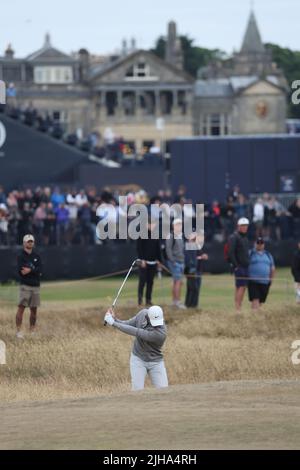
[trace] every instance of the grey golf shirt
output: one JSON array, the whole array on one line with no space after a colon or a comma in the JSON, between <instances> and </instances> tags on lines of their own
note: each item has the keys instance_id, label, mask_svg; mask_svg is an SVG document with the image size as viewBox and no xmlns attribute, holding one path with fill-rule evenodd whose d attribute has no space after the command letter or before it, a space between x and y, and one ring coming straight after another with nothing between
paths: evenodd
<instances>
[{"instance_id":1,"label":"grey golf shirt","mask_svg":"<svg viewBox=\"0 0 300 470\"><path fill-rule=\"evenodd\" d=\"M144 361L149 362L158 362L163 360L162 347L166 339L167 333L166 326L164 325L153 327L147 319L147 309L143 309L134 317L126 321L116 320L113 326L128 335L135 336L135 340L133 346L132 353Z\"/></svg>"}]
</instances>

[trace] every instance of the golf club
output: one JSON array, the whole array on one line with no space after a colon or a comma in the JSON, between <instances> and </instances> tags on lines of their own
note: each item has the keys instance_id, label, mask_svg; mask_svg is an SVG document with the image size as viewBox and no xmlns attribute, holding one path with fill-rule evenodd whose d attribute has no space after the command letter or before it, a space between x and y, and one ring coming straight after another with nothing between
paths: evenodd
<instances>
[{"instance_id":1,"label":"golf club","mask_svg":"<svg viewBox=\"0 0 300 470\"><path fill-rule=\"evenodd\" d=\"M111 307L110 307L113 311L116 304L122 290L133 268L136 262L140 261L138 258L134 260L129 269L124 280L121 285L118 292L116 297L113 302ZM106 322L104 322L104 326L106 326Z\"/></svg>"}]
</instances>

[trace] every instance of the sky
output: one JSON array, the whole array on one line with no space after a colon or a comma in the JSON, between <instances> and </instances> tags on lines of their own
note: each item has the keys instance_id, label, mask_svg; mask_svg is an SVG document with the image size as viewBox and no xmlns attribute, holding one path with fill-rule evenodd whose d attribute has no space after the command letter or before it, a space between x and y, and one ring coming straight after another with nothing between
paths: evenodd
<instances>
[{"instance_id":1,"label":"sky","mask_svg":"<svg viewBox=\"0 0 300 470\"><path fill-rule=\"evenodd\" d=\"M99 55L116 52L121 46L122 39L136 38L138 48L145 49L153 47L156 39L160 36L166 34L167 22L173 20L177 22L178 33L193 38L195 45L210 48L219 48L230 54L235 50L239 50L251 8L253 4L259 28L264 42L271 42L300 51L299 18L299 0L49 0L0 0L0 55L3 55L7 45L11 43L17 57L23 57L39 49L43 44L46 31L50 33L52 44L59 49L67 53L78 50L83 47L87 48L90 52Z\"/></svg>"}]
</instances>

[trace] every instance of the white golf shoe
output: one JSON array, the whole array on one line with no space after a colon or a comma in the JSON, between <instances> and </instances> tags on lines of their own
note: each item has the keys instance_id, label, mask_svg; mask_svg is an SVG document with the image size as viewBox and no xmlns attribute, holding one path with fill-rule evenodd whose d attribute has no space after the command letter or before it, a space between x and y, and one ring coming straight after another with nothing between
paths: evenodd
<instances>
[{"instance_id":1,"label":"white golf shoe","mask_svg":"<svg viewBox=\"0 0 300 470\"><path fill-rule=\"evenodd\" d=\"M19 339L24 339L24 333L23 335L22 331L18 331L16 334L16 337Z\"/></svg>"},{"instance_id":2,"label":"white golf shoe","mask_svg":"<svg viewBox=\"0 0 300 470\"><path fill-rule=\"evenodd\" d=\"M186 306L179 301L174 301L173 304L173 306L179 309L186 310L187 308Z\"/></svg>"}]
</instances>

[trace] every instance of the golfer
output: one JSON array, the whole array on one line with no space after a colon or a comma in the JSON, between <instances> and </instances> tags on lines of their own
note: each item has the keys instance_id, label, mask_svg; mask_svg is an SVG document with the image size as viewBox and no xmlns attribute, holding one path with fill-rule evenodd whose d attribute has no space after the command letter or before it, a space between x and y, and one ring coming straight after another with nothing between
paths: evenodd
<instances>
[{"instance_id":1,"label":"golfer","mask_svg":"<svg viewBox=\"0 0 300 470\"><path fill-rule=\"evenodd\" d=\"M17 262L20 280L19 303L16 316L17 338L22 339L24 335L21 330L24 311L26 307L30 307L30 332L32 335L35 331L37 316L37 309L40 305L40 279L42 272L42 265L40 256L34 249L35 240L32 234L24 235L23 242L23 251L19 254Z\"/></svg>"},{"instance_id":2,"label":"golfer","mask_svg":"<svg viewBox=\"0 0 300 470\"><path fill-rule=\"evenodd\" d=\"M155 388L161 388L168 387L168 380L162 352L162 347L167 337L166 327L164 323L163 310L158 306L152 306L148 309L143 309L134 317L126 321L119 320L111 310L107 312L104 319L106 323L131 336L135 336L135 339L130 359L130 369L132 385L132 390L136 391L144 389L145 378L148 373Z\"/></svg>"},{"instance_id":3,"label":"golfer","mask_svg":"<svg viewBox=\"0 0 300 470\"><path fill-rule=\"evenodd\" d=\"M296 298L298 304L300 304L300 240L298 240L297 249L293 255L292 262L292 267L291 269L295 284Z\"/></svg>"}]
</instances>

